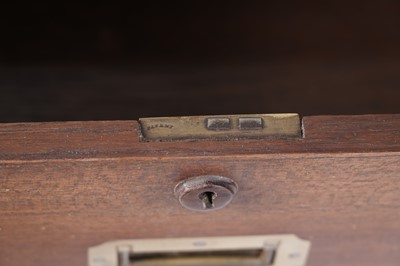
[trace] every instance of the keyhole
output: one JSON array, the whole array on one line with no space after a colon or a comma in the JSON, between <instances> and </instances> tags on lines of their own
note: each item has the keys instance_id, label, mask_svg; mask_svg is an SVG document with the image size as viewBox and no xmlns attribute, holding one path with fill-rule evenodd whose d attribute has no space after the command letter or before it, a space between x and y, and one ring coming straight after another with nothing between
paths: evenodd
<instances>
[{"instance_id":1,"label":"keyhole","mask_svg":"<svg viewBox=\"0 0 400 266\"><path fill-rule=\"evenodd\" d=\"M203 204L203 208L206 209L210 209L214 207L214 202L213 202L217 195L216 194L216 193L209 191L205 191L207 192L204 192L199 195L199 199L202 200Z\"/></svg>"}]
</instances>

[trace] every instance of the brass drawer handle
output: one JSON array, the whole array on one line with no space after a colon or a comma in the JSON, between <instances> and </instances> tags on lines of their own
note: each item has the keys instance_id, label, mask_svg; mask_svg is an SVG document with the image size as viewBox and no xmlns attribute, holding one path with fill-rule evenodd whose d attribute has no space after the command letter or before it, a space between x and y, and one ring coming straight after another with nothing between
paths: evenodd
<instances>
[{"instance_id":1,"label":"brass drawer handle","mask_svg":"<svg viewBox=\"0 0 400 266\"><path fill-rule=\"evenodd\" d=\"M266 236L219 237L195 238L167 239L125 240L108 242L101 245L90 248L88 254L89 266L156 266L160 265L169 266L239 266L264 266L268 265L277 266L304 266L306 261L310 245L309 241L302 240L294 235L268 235Z\"/></svg>"}]
</instances>

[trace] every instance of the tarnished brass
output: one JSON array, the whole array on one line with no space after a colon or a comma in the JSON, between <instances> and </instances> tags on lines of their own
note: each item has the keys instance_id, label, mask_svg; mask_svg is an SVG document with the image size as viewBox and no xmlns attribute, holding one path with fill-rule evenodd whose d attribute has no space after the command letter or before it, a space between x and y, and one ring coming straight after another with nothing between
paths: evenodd
<instances>
[{"instance_id":1,"label":"tarnished brass","mask_svg":"<svg viewBox=\"0 0 400 266\"><path fill-rule=\"evenodd\" d=\"M228 204L233 198L238 189L237 184L231 179L226 177L214 175L204 175L189 178L177 184L174 190L175 194L182 206L195 211L210 211L222 208Z\"/></svg>"},{"instance_id":2,"label":"tarnished brass","mask_svg":"<svg viewBox=\"0 0 400 266\"><path fill-rule=\"evenodd\" d=\"M299 114L247 114L245 115L229 115L207 116L160 117L139 119L141 127L141 141L168 141L191 140L203 139L216 140L254 139L275 138L301 138L301 128Z\"/></svg>"},{"instance_id":3,"label":"tarnished brass","mask_svg":"<svg viewBox=\"0 0 400 266\"><path fill-rule=\"evenodd\" d=\"M173 239L122 240L109 242L90 248L88 252L88 266L94 266L180 266L281 266L305 266L310 246L310 242L298 238L294 235L265 235L263 236L221 237L187 238Z\"/></svg>"}]
</instances>

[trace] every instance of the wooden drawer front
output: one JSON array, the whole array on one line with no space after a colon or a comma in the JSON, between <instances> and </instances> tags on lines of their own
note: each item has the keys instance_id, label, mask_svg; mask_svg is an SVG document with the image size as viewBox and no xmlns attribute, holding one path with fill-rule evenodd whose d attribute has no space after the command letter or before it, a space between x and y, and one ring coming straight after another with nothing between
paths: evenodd
<instances>
[{"instance_id":1,"label":"wooden drawer front","mask_svg":"<svg viewBox=\"0 0 400 266\"><path fill-rule=\"evenodd\" d=\"M136 122L92 122L33 125L5 124L0 131L0 179L0 265L86 265L87 248L110 240L144 238L293 234L312 242L308 265L398 265L400 258L400 135L400 122L394 122L378 131L382 120L400 121L400 116L375 117L367 116L364 123L375 123L376 127L349 126L336 135L316 136L316 129L330 124L332 120L319 118L310 119L310 136L302 140L252 140L224 142L139 143ZM182 207L174 195L174 187L180 181L192 176L206 174L222 175L231 178L238 184L239 190L231 203L223 209L205 213L193 212Z\"/></svg>"}]
</instances>

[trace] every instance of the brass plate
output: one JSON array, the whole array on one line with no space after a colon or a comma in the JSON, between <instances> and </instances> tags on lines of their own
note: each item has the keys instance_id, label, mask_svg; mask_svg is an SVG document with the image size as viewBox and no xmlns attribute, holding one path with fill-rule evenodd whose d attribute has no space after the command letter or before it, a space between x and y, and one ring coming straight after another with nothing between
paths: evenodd
<instances>
[{"instance_id":1,"label":"brass plate","mask_svg":"<svg viewBox=\"0 0 400 266\"><path fill-rule=\"evenodd\" d=\"M199 140L203 139L212 140L260 139L271 138L281 138L286 139L301 138L301 125L299 115L292 113L287 114L257 114L235 115L197 116L169 117L165 117L143 118L139 119L141 127L141 141L168 141L191 140Z\"/></svg>"}]
</instances>

